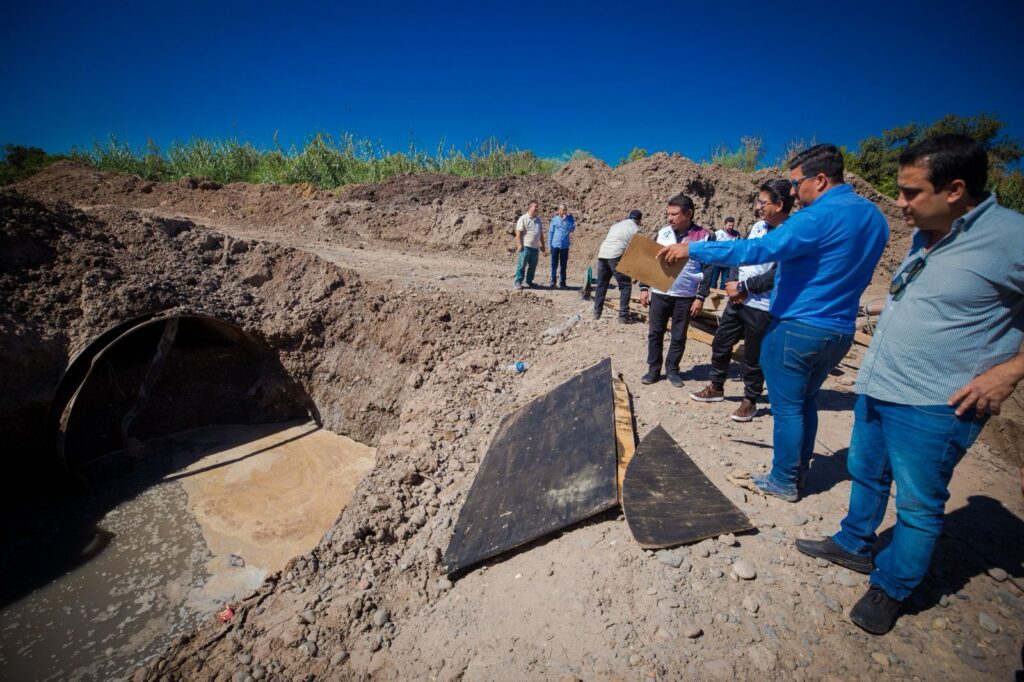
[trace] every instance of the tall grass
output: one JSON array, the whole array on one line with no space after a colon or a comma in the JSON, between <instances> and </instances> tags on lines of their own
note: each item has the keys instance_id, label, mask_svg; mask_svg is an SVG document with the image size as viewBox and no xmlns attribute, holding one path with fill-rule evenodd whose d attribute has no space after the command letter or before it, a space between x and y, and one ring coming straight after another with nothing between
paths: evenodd
<instances>
[{"instance_id":1,"label":"tall grass","mask_svg":"<svg viewBox=\"0 0 1024 682\"><path fill-rule=\"evenodd\" d=\"M375 182L403 173L432 172L468 177L502 177L552 173L563 164L561 160L540 158L531 151L521 151L491 137L462 151L441 141L432 154L412 143L405 151L391 151L378 142L346 133L337 138L325 133L317 133L300 148L293 146L286 151L276 144L273 149L260 149L234 139L214 140L196 137L185 143L173 143L163 153L151 139L144 149L136 149L112 136L105 143L95 142L89 149L72 151L71 157L99 169L132 174L151 180L173 180L185 177L206 178L222 183L238 182L291 184L309 183L322 188L334 188L354 183Z\"/></svg>"}]
</instances>

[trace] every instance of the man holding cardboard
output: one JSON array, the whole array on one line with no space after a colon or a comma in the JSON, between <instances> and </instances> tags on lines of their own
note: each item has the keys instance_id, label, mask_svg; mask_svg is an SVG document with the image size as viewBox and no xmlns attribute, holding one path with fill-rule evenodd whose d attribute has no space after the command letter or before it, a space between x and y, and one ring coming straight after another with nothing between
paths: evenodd
<instances>
[{"instance_id":1,"label":"man holding cardboard","mask_svg":"<svg viewBox=\"0 0 1024 682\"><path fill-rule=\"evenodd\" d=\"M642 384L652 384L661 379L663 340L670 319L671 325L669 349L664 361L665 375L673 386L682 387L684 382L679 372L679 365L685 349L686 332L691 316L698 314L702 308L704 296L697 293L704 276L710 277L710 266L705 269L696 259L690 259L677 276L668 291L662 291L641 283L640 301L643 306L650 306L648 340L648 372L641 378ZM663 246L701 242L714 237L708 230L693 223L694 205L691 197L679 194L669 200L666 210L668 224L659 230L656 241Z\"/></svg>"}]
</instances>

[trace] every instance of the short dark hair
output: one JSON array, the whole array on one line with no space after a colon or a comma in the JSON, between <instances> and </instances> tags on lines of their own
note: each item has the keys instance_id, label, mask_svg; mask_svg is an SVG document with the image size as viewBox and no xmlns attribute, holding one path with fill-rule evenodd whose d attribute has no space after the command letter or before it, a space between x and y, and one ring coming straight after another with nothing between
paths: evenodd
<instances>
[{"instance_id":1,"label":"short dark hair","mask_svg":"<svg viewBox=\"0 0 1024 682\"><path fill-rule=\"evenodd\" d=\"M956 179L963 180L971 197L977 198L984 195L988 172L988 158L984 147L974 139L962 134L948 133L924 139L910 146L901 153L898 160L900 166L927 166L927 177L936 190L940 189Z\"/></svg>"},{"instance_id":2,"label":"short dark hair","mask_svg":"<svg viewBox=\"0 0 1024 682\"><path fill-rule=\"evenodd\" d=\"M781 203L783 211L788 213L792 210L796 197L791 194L791 181L784 179L771 179L766 181L759 187L759 191L767 193L770 196L772 203Z\"/></svg>"},{"instance_id":3,"label":"short dark hair","mask_svg":"<svg viewBox=\"0 0 1024 682\"><path fill-rule=\"evenodd\" d=\"M729 216L725 218L724 223L731 223L736 224L736 220L733 216Z\"/></svg>"},{"instance_id":4,"label":"short dark hair","mask_svg":"<svg viewBox=\"0 0 1024 682\"><path fill-rule=\"evenodd\" d=\"M675 206L685 210L691 211L691 213L695 212L695 206L693 201L689 196L682 194L678 194L667 201L667 204L671 206Z\"/></svg>"},{"instance_id":5,"label":"short dark hair","mask_svg":"<svg viewBox=\"0 0 1024 682\"><path fill-rule=\"evenodd\" d=\"M790 160L789 165L790 171L801 167L804 176L813 176L822 173L834 183L844 183L844 162L842 152L833 144L817 144L799 153Z\"/></svg>"}]
</instances>

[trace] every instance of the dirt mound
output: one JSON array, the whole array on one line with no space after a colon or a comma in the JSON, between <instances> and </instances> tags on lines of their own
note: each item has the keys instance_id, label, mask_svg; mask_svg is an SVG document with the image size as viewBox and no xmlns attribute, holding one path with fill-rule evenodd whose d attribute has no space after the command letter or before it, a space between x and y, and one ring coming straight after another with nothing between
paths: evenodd
<instances>
[{"instance_id":1,"label":"dirt mound","mask_svg":"<svg viewBox=\"0 0 1024 682\"><path fill-rule=\"evenodd\" d=\"M511 230L531 199L541 202L542 213L553 213L558 202L576 203L576 199L551 178L536 176L491 180L427 174L399 175L378 184L350 186L336 194L307 185L206 184L188 179L178 182L153 183L137 177L103 172L62 161L16 186L20 192L48 201L63 200L78 206L112 205L173 213L209 224L237 227L259 235L299 241L314 240L351 247L363 247L383 241L392 246L441 251L492 253L499 250L502 259L512 243Z\"/></svg>"},{"instance_id":2,"label":"dirt mound","mask_svg":"<svg viewBox=\"0 0 1024 682\"><path fill-rule=\"evenodd\" d=\"M4 437L20 443L24 466L46 459L42 426L50 397L64 368L76 351L108 328L147 313L171 312L209 315L236 324L267 344L293 380L313 399L327 428L370 444L396 425L404 396L428 377L438 359L478 344L501 353L513 353L513 339L505 334L537 314L517 318L514 312L526 299L504 304L456 299L430 291L397 291L385 283L369 291L359 277L306 252L259 241L231 238L186 219L164 218L110 205L83 212L62 203L44 203L10 190L0 192L0 420ZM501 320L488 319L495 308L504 313ZM17 486L17 476L4 479Z\"/></svg>"}]
</instances>

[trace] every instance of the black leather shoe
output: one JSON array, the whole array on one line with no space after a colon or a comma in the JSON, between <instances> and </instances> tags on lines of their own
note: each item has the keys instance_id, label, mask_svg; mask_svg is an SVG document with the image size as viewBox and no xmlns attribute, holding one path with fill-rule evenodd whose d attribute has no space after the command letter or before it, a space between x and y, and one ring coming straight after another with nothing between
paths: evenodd
<instances>
[{"instance_id":1,"label":"black leather shoe","mask_svg":"<svg viewBox=\"0 0 1024 682\"><path fill-rule=\"evenodd\" d=\"M673 372L671 373L667 373L667 378L671 385L675 387L680 388L684 386L684 381L681 375L677 372Z\"/></svg>"},{"instance_id":2,"label":"black leather shoe","mask_svg":"<svg viewBox=\"0 0 1024 682\"><path fill-rule=\"evenodd\" d=\"M864 630L872 634L879 635L885 634L891 630L897 619L902 606L902 602L891 597L881 588L875 585L870 585L868 591L853 607L850 612L850 620Z\"/></svg>"},{"instance_id":3,"label":"black leather shoe","mask_svg":"<svg viewBox=\"0 0 1024 682\"><path fill-rule=\"evenodd\" d=\"M641 378L641 383L647 385L655 383L661 379L659 372L651 370Z\"/></svg>"},{"instance_id":4,"label":"black leather shoe","mask_svg":"<svg viewBox=\"0 0 1024 682\"><path fill-rule=\"evenodd\" d=\"M796 540L796 548L806 555L823 559L862 574L870 574L873 569L873 562L870 556L862 556L847 551L835 543L831 538L818 541L803 539Z\"/></svg>"}]
</instances>

